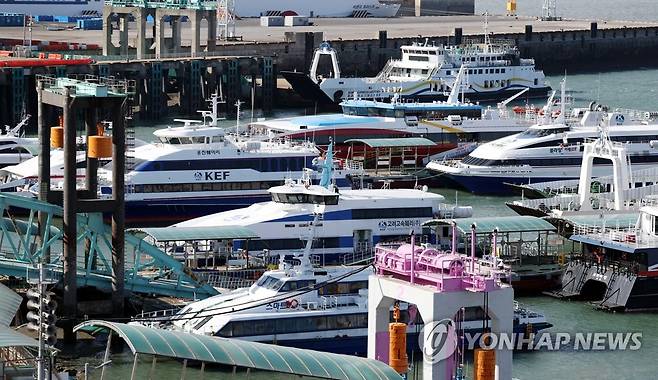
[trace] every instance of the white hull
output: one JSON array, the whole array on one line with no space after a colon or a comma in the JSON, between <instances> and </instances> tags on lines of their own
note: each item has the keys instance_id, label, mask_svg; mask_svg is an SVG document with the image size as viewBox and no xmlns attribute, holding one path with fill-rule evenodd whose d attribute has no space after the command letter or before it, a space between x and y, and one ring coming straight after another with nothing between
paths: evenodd
<instances>
[{"instance_id":1,"label":"white hull","mask_svg":"<svg viewBox=\"0 0 658 380\"><path fill-rule=\"evenodd\" d=\"M349 17L356 12L365 11L369 13L371 17L395 17L399 11L400 5L396 4L389 5L380 3L376 0L337 0L327 3L319 1L297 0L258 1L253 0L247 1L235 1L236 10L235 13L240 17L259 17L263 15L274 14L285 12L293 12L301 16L318 17Z\"/></svg>"},{"instance_id":2,"label":"white hull","mask_svg":"<svg viewBox=\"0 0 658 380\"><path fill-rule=\"evenodd\" d=\"M98 15L102 14L103 1L99 0L60 0L52 1L38 0L34 1L26 0L0 0L0 11L7 13L21 13L34 16L43 15L70 16L90 15L94 13Z\"/></svg>"}]
</instances>

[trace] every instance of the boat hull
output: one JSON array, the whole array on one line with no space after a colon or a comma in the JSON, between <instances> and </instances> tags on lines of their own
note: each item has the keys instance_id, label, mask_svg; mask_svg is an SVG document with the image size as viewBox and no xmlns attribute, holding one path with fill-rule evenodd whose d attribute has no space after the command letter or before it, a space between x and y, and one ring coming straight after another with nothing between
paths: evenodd
<instances>
[{"instance_id":1,"label":"boat hull","mask_svg":"<svg viewBox=\"0 0 658 380\"><path fill-rule=\"evenodd\" d=\"M319 84L314 82L307 74L299 72L283 71L280 73L290 84L295 92L305 99L322 107L336 107L342 101L344 97L349 96L354 90L346 87L341 89L340 87L324 88ZM493 102L505 100L527 87L519 86L512 86L510 87L492 91L477 91L470 89L465 91L464 96L471 101ZM444 101L447 99L447 94L443 92L431 92L427 89L416 92L402 95L402 99L411 99L423 102ZM392 83L375 83L371 85L376 89L370 91L371 94L377 94L377 96L369 96L366 94L359 94L359 98L365 100L387 98L392 97L393 93L384 91L385 87L390 87ZM540 87L530 87L527 93L523 95L523 98L546 98L551 89L548 85ZM338 81L338 79L328 79L325 81ZM412 87L413 83L406 83ZM378 85L381 89L377 89Z\"/></svg>"},{"instance_id":2,"label":"boat hull","mask_svg":"<svg viewBox=\"0 0 658 380\"><path fill-rule=\"evenodd\" d=\"M483 176L475 176L457 175L445 172L444 176L448 178L460 187L474 194L485 195L508 196L511 192L511 188L508 184L514 184L518 185L536 182L547 182L567 179L566 178L546 177L505 177Z\"/></svg>"},{"instance_id":3,"label":"boat hull","mask_svg":"<svg viewBox=\"0 0 658 380\"><path fill-rule=\"evenodd\" d=\"M363 334L343 335L337 334L328 338L305 339L277 339L276 341L268 340L253 340L262 343L272 343L283 346L304 349L309 349L317 351L348 355L367 356L368 339L367 334ZM514 333L518 334L527 333L530 327L534 333L553 326L549 323L529 324L518 324L514 325ZM411 332L407 334L407 350L412 351L419 352L421 349L418 342L418 333ZM466 330L466 333L473 334L481 333L481 329L474 329L470 330ZM419 331L423 326L418 326Z\"/></svg>"}]
</instances>

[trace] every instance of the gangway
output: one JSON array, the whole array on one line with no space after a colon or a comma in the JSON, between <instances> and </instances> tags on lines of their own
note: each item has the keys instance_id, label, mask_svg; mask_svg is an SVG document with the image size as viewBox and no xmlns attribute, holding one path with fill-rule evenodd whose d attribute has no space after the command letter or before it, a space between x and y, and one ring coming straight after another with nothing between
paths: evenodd
<instances>
[{"instance_id":1,"label":"gangway","mask_svg":"<svg viewBox=\"0 0 658 380\"><path fill-rule=\"evenodd\" d=\"M17 195L7 194L0 194L0 208L2 215L0 222L0 275L24 278L37 275L37 263L46 258L45 268L57 279L61 279L63 272L63 232L57 225L57 219L63 216L63 207ZM197 299L219 294L214 288L196 279L189 269L134 233L126 232L125 237L125 290L138 293L161 295L189 299ZM79 213L77 220L77 285L94 287L100 290L110 292L112 288L112 250L111 227L105 224L101 213ZM46 214L45 225L39 226L37 219L38 211Z\"/></svg>"}]
</instances>

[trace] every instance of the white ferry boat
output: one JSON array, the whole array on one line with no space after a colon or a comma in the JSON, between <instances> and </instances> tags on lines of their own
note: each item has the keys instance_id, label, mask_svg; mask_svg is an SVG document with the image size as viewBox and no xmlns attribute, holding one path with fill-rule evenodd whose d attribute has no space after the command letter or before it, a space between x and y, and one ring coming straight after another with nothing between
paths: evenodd
<instances>
[{"instance_id":1,"label":"white ferry boat","mask_svg":"<svg viewBox=\"0 0 658 380\"><path fill-rule=\"evenodd\" d=\"M281 260L278 269L265 272L256 283L251 286L189 304L169 317L152 319L149 315L138 316L135 322L161 328L173 329L196 334L217 336L346 354L365 355L367 350L368 320L368 276L373 273L372 266L358 267L312 267L309 260L310 242L298 266L293 266ZM527 333L530 329L534 332L551 327L544 315L517 306L514 313L514 332ZM423 322L413 306L401 304L401 321L408 322L408 347L412 350L418 350L417 337ZM486 313L480 308L466 308L461 328L466 332L476 332L482 328Z\"/></svg>"},{"instance_id":2,"label":"white ferry boat","mask_svg":"<svg viewBox=\"0 0 658 380\"><path fill-rule=\"evenodd\" d=\"M330 139L334 142L337 158L349 158L350 140L357 139L388 139L422 137L435 142L435 144L419 147L416 155L421 158L456 148L460 142L484 142L523 131L537 122L537 113L515 112L506 105L529 90L523 90L495 106L484 106L459 100L460 86L453 86L446 101L419 102L403 99L397 94L388 102L361 99L357 97L344 100L341 104L342 113L284 118L252 122L249 126L250 136L263 139L280 138L304 141L312 141L320 146L328 145ZM465 78L466 69L464 65L455 80L458 84ZM372 149L366 146L364 154L368 154Z\"/></svg>"},{"instance_id":3,"label":"white ferry boat","mask_svg":"<svg viewBox=\"0 0 658 380\"><path fill-rule=\"evenodd\" d=\"M462 65L466 66L467 81L468 85L464 95L471 101L499 101L509 97L523 89L528 88L527 97L546 98L551 88L547 83L543 72L536 69L534 60L521 58L519 50L509 41L491 42L485 29L484 43L467 43L455 46L435 46L427 44L419 44L405 45L401 47L401 59L391 59L384 67L377 76L369 78L349 78L340 76L337 52L325 41L316 52L309 76L304 73L285 71L281 73L297 92L306 99L310 99L322 104L338 103L355 93L362 99L389 99L396 94L404 98L410 98L424 101L445 100ZM333 77L322 77L315 74L319 58L324 55L330 55L334 61L333 65L334 69Z\"/></svg>"},{"instance_id":4,"label":"white ferry boat","mask_svg":"<svg viewBox=\"0 0 658 380\"><path fill-rule=\"evenodd\" d=\"M658 161L658 142L656 138L658 126L655 121L655 114L629 111L620 111L608 112L606 107L591 104L588 110L574 109L573 116L583 115L575 125L569 125L563 121L545 125L536 125L521 133L506 137L481 145L461 161L434 161L427 164L427 169L436 173L442 173L447 178L469 191L478 194L509 195L512 191L507 184L522 185L531 183L575 179L579 178L582 159L583 144L587 141L598 138L603 123L612 142L626 143L631 166L634 171L654 167ZM610 172L611 164L608 160L595 159L592 175L597 177L606 176Z\"/></svg>"},{"instance_id":5,"label":"white ferry boat","mask_svg":"<svg viewBox=\"0 0 658 380\"><path fill-rule=\"evenodd\" d=\"M180 223L174 226L188 227L245 226L254 231L261 239L249 241L249 251L265 251L269 256L288 253L292 249L303 249L303 240L299 238L307 235L308 226L313 226L315 240L312 251L324 263L342 262L357 255L369 256L374 245L381 241L396 240L407 235L411 229L420 234L423 221L448 213L457 217L471 216L471 207L460 207L444 204L444 197L424 190L396 189L380 189L338 190L330 182L332 167L326 166L333 154L331 144L323 168L322 179L318 185L313 185L308 176L297 181L287 180L285 185L269 189L272 201L257 203L246 208L214 214ZM233 242L233 249L243 248L244 241L238 240ZM315 214L322 215L319 224L313 224Z\"/></svg>"},{"instance_id":6,"label":"white ferry boat","mask_svg":"<svg viewBox=\"0 0 658 380\"><path fill-rule=\"evenodd\" d=\"M24 136L24 128L31 117L27 114L16 126L12 127L7 126L0 136L0 168L18 164L24 161L28 160L37 155L39 147L39 142L38 138L30 138Z\"/></svg>"},{"instance_id":7,"label":"white ferry boat","mask_svg":"<svg viewBox=\"0 0 658 380\"><path fill-rule=\"evenodd\" d=\"M36 16L40 15L73 16L91 16L100 17L102 14L103 0L0 0L0 11L8 13L16 13Z\"/></svg>"},{"instance_id":8,"label":"white ferry boat","mask_svg":"<svg viewBox=\"0 0 658 380\"><path fill-rule=\"evenodd\" d=\"M286 178L297 178L317 164L320 154L319 150L312 143L296 143L288 141L254 141L239 135L227 135L223 128L217 126L216 106L212 106L214 111L202 111L204 121L184 120L185 126L161 129L154 132L158 142L138 147L134 150L135 168L126 175L126 217L133 224L151 223L168 224L201 216L248 206L254 203L269 200L268 189L274 186L283 185ZM334 171L336 187L351 188L347 175L356 171L338 168ZM113 186L108 182L100 187L102 196L111 196ZM211 100L216 104L218 99L215 95ZM318 181L312 171L311 180Z\"/></svg>"}]
</instances>

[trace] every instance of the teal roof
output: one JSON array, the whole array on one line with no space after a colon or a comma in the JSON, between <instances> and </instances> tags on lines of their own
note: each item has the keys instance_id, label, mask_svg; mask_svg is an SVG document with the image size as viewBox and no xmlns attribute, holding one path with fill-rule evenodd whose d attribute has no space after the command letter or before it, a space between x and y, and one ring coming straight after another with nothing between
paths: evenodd
<instances>
[{"instance_id":1,"label":"teal roof","mask_svg":"<svg viewBox=\"0 0 658 380\"><path fill-rule=\"evenodd\" d=\"M547 221L543 219L531 216L511 216L509 217L484 217L452 219L437 219L428 221L422 224L426 226L449 225L456 223L458 229L463 233L470 233L472 224L476 224L476 234L491 233L496 229L500 232L521 232L544 231L556 231L555 227Z\"/></svg>"},{"instance_id":2,"label":"teal roof","mask_svg":"<svg viewBox=\"0 0 658 380\"><path fill-rule=\"evenodd\" d=\"M75 331L94 329L104 327L111 330L123 338L134 354L143 354L198 361L295 375L329 379L399 380L401 376L384 363L370 359L320 352L246 341L151 328L139 325L132 325L102 321L89 321L75 327Z\"/></svg>"},{"instance_id":3,"label":"teal roof","mask_svg":"<svg viewBox=\"0 0 658 380\"><path fill-rule=\"evenodd\" d=\"M611 227L624 227L635 226L639 216L639 212L620 213L611 213L582 215L568 215L561 218L552 218L555 220L559 220L576 225L602 226Z\"/></svg>"},{"instance_id":4,"label":"teal roof","mask_svg":"<svg viewBox=\"0 0 658 380\"><path fill-rule=\"evenodd\" d=\"M173 241L188 241L211 240L254 239L260 237L253 231L245 227L237 226L221 226L219 227L173 227L151 228L142 228L137 230L143 232L151 236L156 240L160 242Z\"/></svg>"},{"instance_id":5,"label":"teal roof","mask_svg":"<svg viewBox=\"0 0 658 380\"><path fill-rule=\"evenodd\" d=\"M15 331L11 328L9 326L20 306L23 298L7 287L1 284L0 285L0 348L11 347L38 347L38 341L32 338Z\"/></svg>"},{"instance_id":6,"label":"teal roof","mask_svg":"<svg viewBox=\"0 0 658 380\"><path fill-rule=\"evenodd\" d=\"M21 347L27 347L38 348L38 342L37 340L22 334L8 327L0 326L0 348Z\"/></svg>"},{"instance_id":7,"label":"teal roof","mask_svg":"<svg viewBox=\"0 0 658 380\"><path fill-rule=\"evenodd\" d=\"M423 138L416 137L412 138L391 138L369 139L350 139L345 141L345 143L361 143L366 145L372 148L379 148L388 147L392 148L399 147L415 147L434 146L437 144L429 139Z\"/></svg>"}]
</instances>

